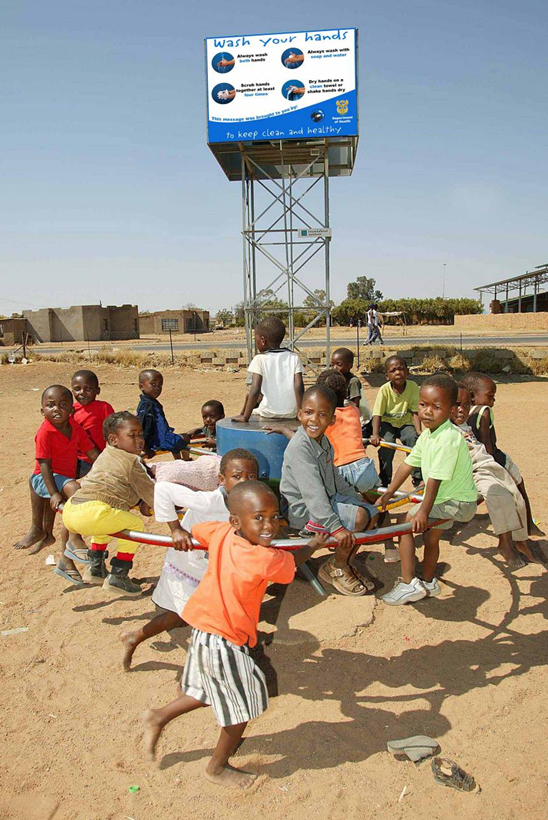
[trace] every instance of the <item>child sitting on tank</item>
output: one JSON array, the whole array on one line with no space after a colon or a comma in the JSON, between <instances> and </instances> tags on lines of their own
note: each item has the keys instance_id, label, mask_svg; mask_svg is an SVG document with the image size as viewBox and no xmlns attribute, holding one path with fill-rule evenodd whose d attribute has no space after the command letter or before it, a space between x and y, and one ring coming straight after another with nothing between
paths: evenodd
<instances>
[{"instance_id":1,"label":"child sitting on tank","mask_svg":"<svg viewBox=\"0 0 548 820\"><path fill-rule=\"evenodd\" d=\"M245 401L241 414L231 419L236 422L248 422L254 413L263 418L272 419L295 418L300 407L304 390L303 379L303 368L298 356L287 348L281 347L286 331L284 323L278 318L271 316L261 321L257 326L255 333L255 340L259 352L250 363L248 372L251 376L251 387ZM258 404L261 393L263 398Z\"/></svg>"}]
</instances>

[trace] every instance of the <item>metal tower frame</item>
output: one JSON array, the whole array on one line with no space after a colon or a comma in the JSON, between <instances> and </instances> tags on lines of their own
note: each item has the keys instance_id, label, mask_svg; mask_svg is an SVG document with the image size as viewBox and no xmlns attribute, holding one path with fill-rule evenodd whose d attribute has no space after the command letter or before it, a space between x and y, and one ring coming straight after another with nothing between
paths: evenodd
<instances>
[{"instance_id":1,"label":"metal tower frame","mask_svg":"<svg viewBox=\"0 0 548 820\"><path fill-rule=\"evenodd\" d=\"M319 346L325 344L328 361L330 356L330 249L329 200L330 150L327 141L316 141L296 155L294 142L269 142L268 151L261 154L254 145L240 144L241 161L244 303L247 350L250 359L255 351L254 330L261 314L280 313L282 309L263 307L271 292L284 297L287 304L287 343L291 349L297 351L310 367L315 368L310 359L299 346L299 341L325 317L325 337L318 340ZM302 269L321 252L324 259L323 289L326 293L324 302L301 279ZM310 194L318 185L323 187L323 206L320 213L313 213ZM305 327L296 332L294 319L297 312L304 312L312 316ZM258 188L266 195L267 205L259 210L256 206ZM259 261L268 261L266 278L259 282ZM311 297L312 306L299 304L301 297Z\"/></svg>"}]
</instances>

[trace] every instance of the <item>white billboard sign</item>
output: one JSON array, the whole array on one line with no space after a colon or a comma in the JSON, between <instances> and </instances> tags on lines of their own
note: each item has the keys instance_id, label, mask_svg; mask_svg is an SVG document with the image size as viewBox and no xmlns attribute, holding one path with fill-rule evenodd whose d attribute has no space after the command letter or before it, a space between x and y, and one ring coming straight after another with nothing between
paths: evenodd
<instances>
[{"instance_id":1,"label":"white billboard sign","mask_svg":"<svg viewBox=\"0 0 548 820\"><path fill-rule=\"evenodd\" d=\"M358 135L357 88L357 29L350 28L329 30L207 38L205 42L207 82L208 143L218 143L280 139L306 139Z\"/></svg>"}]
</instances>

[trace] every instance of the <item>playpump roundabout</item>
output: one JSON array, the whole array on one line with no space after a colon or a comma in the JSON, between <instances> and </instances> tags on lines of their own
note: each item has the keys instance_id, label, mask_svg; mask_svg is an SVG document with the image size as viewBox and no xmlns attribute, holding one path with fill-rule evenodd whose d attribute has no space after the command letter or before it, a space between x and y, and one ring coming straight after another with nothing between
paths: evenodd
<instances>
[{"instance_id":1,"label":"playpump roundabout","mask_svg":"<svg viewBox=\"0 0 548 820\"><path fill-rule=\"evenodd\" d=\"M275 424L265 425L263 421L250 420L246 423L234 423L228 417L217 422L217 455L222 456L233 448L243 448L250 452L257 458L259 465L259 478L269 483L276 490L280 480L283 455L289 441L282 435L272 435ZM411 523L401 523L389 526L377 528L364 532L355 533L357 547L381 543L386 540L398 537L411 530ZM167 548L173 546L171 536L128 530L112 533L113 537L150 546L159 546ZM419 503L424 499L419 492L399 492L395 492L394 501L385 508L389 510L411 503ZM310 583L317 594L322 597L327 597L327 592L306 563L299 568L300 575ZM277 539L272 548L290 551L295 551L306 545L309 539L303 538ZM214 454L200 447L190 446L190 453L199 457L210 457ZM409 453L409 448L381 441L381 446ZM299 423L295 420L284 420L284 424L296 429ZM330 538L325 546L336 546L337 542ZM385 488L380 487L374 491L379 496L384 492ZM194 539L193 544L196 549L205 549ZM194 445L200 440L193 440ZM435 521L430 526L441 522Z\"/></svg>"}]
</instances>

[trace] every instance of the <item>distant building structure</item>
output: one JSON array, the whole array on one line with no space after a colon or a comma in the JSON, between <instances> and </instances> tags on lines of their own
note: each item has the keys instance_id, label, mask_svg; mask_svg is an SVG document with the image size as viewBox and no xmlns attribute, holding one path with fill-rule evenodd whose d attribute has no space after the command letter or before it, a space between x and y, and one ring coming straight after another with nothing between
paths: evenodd
<instances>
[{"instance_id":1,"label":"distant building structure","mask_svg":"<svg viewBox=\"0 0 548 820\"><path fill-rule=\"evenodd\" d=\"M206 332L210 330L210 312L199 308L186 308L188 309L158 311L150 313L139 313L139 326L142 334L166 334L170 331L175 334Z\"/></svg>"},{"instance_id":2,"label":"distant building structure","mask_svg":"<svg viewBox=\"0 0 548 820\"><path fill-rule=\"evenodd\" d=\"M81 305L64 308L48 308L21 312L26 322L26 330L35 342L98 341L128 340L140 338L138 306L126 304L121 306Z\"/></svg>"},{"instance_id":3,"label":"distant building structure","mask_svg":"<svg viewBox=\"0 0 548 820\"><path fill-rule=\"evenodd\" d=\"M494 298L490 304L491 313L535 313L548 311L548 292L546 288L548 281L548 264L544 264L521 275L496 282L486 284L475 288L482 299L484 293L492 294Z\"/></svg>"},{"instance_id":4,"label":"distant building structure","mask_svg":"<svg viewBox=\"0 0 548 820\"><path fill-rule=\"evenodd\" d=\"M25 319L18 317L0 319L0 345L8 346L21 345L23 342L27 324Z\"/></svg>"}]
</instances>

